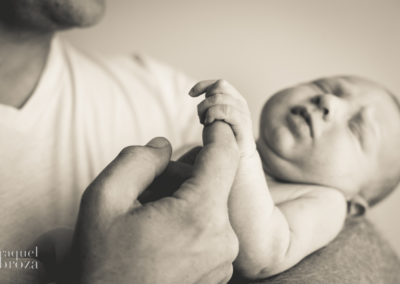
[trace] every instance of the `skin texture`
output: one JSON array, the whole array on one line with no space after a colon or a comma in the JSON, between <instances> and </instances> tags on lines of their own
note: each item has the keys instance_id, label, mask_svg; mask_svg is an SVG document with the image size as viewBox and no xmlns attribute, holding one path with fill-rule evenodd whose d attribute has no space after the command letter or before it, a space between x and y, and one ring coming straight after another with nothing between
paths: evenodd
<instances>
[{"instance_id":1,"label":"skin texture","mask_svg":"<svg viewBox=\"0 0 400 284\"><path fill-rule=\"evenodd\" d=\"M51 39L56 31L76 27L90 26L98 22L101 18L105 9L105 5L103 0L4 0L0 2L0 103L17 108L22 108L32 94L43 70L46 62L50 46Z\"/></svg>"},{"instance_id":2,"label":"skin texture","mask_svg":"<svg viewBox=\"0 0 400 284\"><path fill-rule=\"evenodd\" d=\"M400 260L386 241L375 228L373 224L363 217L347 219L344 227L341 233L326 247L308 256L298 264L292 268L276 276L264 280L252 281L246 280L240 277L239 273L235 273L229 283L233 284L258 283L302 283L306 284L325 283L366 283L370 284L379 283L384 283L395 284L400 283ZM200 148L198 147L189 152L182 161L189 164L193 164ZM177 180L181 174L179 174L172 179ZM182 175L180 179L186 179Z\"/></svg>"},{"instance_id":3,"label":"skin texture","mask_svg":"<svg viewBox=\"0 0 400 284\"><path fill-rule=\"evenodd\" d=\"M391 248L374 227L366 218L362 218L348 219L343 230L335 240L326 247L310 255L301 262L291 269L271 278L257 281L247 281L236 275L231 279L230 284L242 284L249 283L270 284L293 283L299 284L340 283L364 283L368 284L381 283L393 284L400 283L400 261L398 257Z\"/></svg>"},{"instance_id":4,"label":"skin texture","mask_svg":"<svg viewBox=\"0 0 400 284\"><path fill-rule=\"evenodd\" d=\"M255 148L255 144L252 132L250 114L247 104L244 99L234 87L224 80L199 81L191 90L190 95L195 96L205 93L205 100L198 105L200 120L206 125L217 120L222 120L231 126L236 137L241 155L239 166L229 200L229 214L232 225L239 240L239 254L235 262L235 267L244 278L251 279L260 279L277 274L288 269L293 266L306 256L329 243L340 231L344 222L346 214L346 201L340 192L332 188L302 184L288 184L272 182L267 183L260 158Z\"/></svg>"},{"instance_id":5,"label":"skin texture","mask_svg":"<svg viewBox=\"0 0 400 284\"><path fill-rule=\"evenodd\" d=\"M226 283L230 278L233 270L232 263L238 252L237 239L230 225L227 210L227 201L238 163L239 153L230 127L218 121L206 129L204 145L194 164L192 174L171 196L141 205L136 199L168 165L171 154L171 147L165 139L154 139L144 147L131 147L124 149L116 159L96 178L83 195L73 243L73 255L70 263L75 264L75 270L69 271L67 275L75 275L78 279L68 279L66 283Z\"/></svg>"},{"instance_id":6,"label":"skin texture","mask_svg":"<svg viewBox=\"0 0 400 284\"><path fill-rule=\"evenodd\" d=\"M82 0L61 0L57 1L45 0L2 0L0 6L0 103L12 106L20 109L30 97L39 79L46 62L50 41L55 31L75 27L88 26L97 22L101 17L104 11L104 4L102 1ZM376 243L369 243L372 247ZM343 258L347 258L344 254Z\"/></svg>"},{"instance_id":7,"label":"skin texture","mask_svg":"<svg viewBox=\"0 0 400 284\"><path fill-rule=\"evenodd\" d=\"M101 19L105 10L105 0L2 0L0 6L0 17L2 23L10 28L17 31L24 30L34 32L32 33L55 31L75 27L81 27L93 25Z\"/></svg>"},{"instance_id":8,"label":"skin texture","mask_svg":"<svg viewBox=\"0 0 400 284\"><path fill-rule=\"evenodd\" d=\"M293 266L306 256L326 245L336 237L341 230L346 217L346 198L351 199L363 188L365 180L367 184L386 177L387 171L381 171L380 166L390 166L398 170L398 160L388 154L400 140L400 113L395 101L385 89L367 80L354 77L330 77L287 89L274 96L264 109L261 123L265 140L276 142L272 145L280 150L279 154L288 161L289 166L297 166L297 174L303 178L301 182L292 179L294 171L286 172L287 168L279 168L277 174L284 183L269 181L269 190L267 185L258 154L255 150L251 127L250 113L247 106L239 92L225 80L208 80L197 83L190 91L190 95L197 96L205 93L205 99L197 106L200 120L205 126L219 119L231 125L241 152L241 158L229 202L230 220L239 240L240 250L234 265L243 277L250 279L261 279L282 272ZM264 161L268 151L259 151ZM265 163L265 167L276 166Z\"/></svg>"},{"instance_id":9,"label":"skin texture","mask_svg":"<svg viewBox=\"0 0 400 284\"><path fill-rule=\"evenodd\" d=\"M325 78L286 89L276 94L268 100L262 112L260 127L260 136L257 142L258 149L263 160L265 168L269 174L279 179L292 182L317 184L340 189L345 195L349 199L370 183L377 187L382 179L399 171L399 152L392 152L400 143L400 116L398 108L386 90L377 84L361 78L348 76ZM300 113L299 109L306 109L312 120L312 132Z\"/></svg>"}]
</instances>

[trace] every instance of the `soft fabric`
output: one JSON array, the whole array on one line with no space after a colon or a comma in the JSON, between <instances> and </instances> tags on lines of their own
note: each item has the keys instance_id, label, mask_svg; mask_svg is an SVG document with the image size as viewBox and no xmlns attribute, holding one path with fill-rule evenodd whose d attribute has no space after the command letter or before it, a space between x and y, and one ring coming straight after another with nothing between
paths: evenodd
<instances>
[{"instance_id":1,"label":"soft fabric","mask_svg":"<svg viewBox=\"0 0 400 284\"><path fill-rule=\"evenodd\" d=\"M82 192L93 179L125 146L145 143L155 136L164 136L168 138L175 149L188 144L199 144L201 140L201 126L198 122L196 111L196 101L187 94L193 82L184 76L149 58L134 56L129 56L114 58L102 58L82 53L59 38L55 38L52 43L51 51L44 71L34 93L20 110L0 104L0 179L1 183L0 196L1 209L0 236L0 249L24 249L41 234L56 227L73 227L76 217Z\"/></svg>"},{"instance_id":2,"label":"soft fabric","mask_svg":"<svg viewBox=\"0 0 400 284\"><path fill-rule=\"evenodd\" d=\"M385 240L380 235L369 221L363 217L348 219L343 230L335 240L326 247L314 253L307 257L297 265L287 271L269 279L263 281L247 282L236 277L229 283L256 283L275 284L280 283L313 284L362 284L396 284L400 283L400 260Z\"/></svg>"}]
</instances>

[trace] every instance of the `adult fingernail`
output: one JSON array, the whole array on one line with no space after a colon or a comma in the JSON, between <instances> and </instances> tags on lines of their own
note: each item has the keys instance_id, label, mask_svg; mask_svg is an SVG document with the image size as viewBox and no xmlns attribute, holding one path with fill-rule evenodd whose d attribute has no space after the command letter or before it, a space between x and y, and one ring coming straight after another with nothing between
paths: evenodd
<instances>
[{"instance_id":1,"label":"adult fingernail","mask_svg":"<svg viewBox=\"0 0 400 284\"><path fill-rule=\"evenodd\" d=\"M163 148L169 145L169 141L165 138L161 137L155 137L146 144L146 146L152 147L155 148Z\"/></svg>"}]
</instances>

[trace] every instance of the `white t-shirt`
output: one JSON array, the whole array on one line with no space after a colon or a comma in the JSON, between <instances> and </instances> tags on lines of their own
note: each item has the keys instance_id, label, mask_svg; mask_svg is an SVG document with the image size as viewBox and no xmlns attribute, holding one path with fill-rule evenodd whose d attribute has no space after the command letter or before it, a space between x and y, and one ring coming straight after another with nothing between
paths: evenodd
<instances>
[{"instance_id":1,"label":"white t-shirt","mask_svg":"<svg viewBox=\"0 0 400 284\"><path fill-rule=\"evenodd\" d=\"M74 226L82 192L93 179L119 152L123 147L134 144L144 144L156 136L163 136L168 138L175 149L186 144L199 144L201 137L201 127L198 121L196 110L197 102L187 95L189 88L193 85L193 81L163 65L150 59L136 56L127 56L109 59L91 56L78 51L58 37L53 40L47 64L40 80L32 96L20 110L0 104L0 179L1 183L0 196L1 211L0 218L0 249L23 249L41 234L56 227Z\"/></svg>"}]
</instances>

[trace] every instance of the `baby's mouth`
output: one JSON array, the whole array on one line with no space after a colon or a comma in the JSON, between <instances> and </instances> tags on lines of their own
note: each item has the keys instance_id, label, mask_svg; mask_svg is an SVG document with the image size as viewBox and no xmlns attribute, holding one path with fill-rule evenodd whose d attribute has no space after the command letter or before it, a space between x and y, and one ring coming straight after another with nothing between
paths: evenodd
<instances>
[{"instance_id":1,"label":"baby's mouth","mask_svg":"<svg viewBox=\"0 0 400 284\"><path fill-rule=\"evenodd\" d=\"M313 123L312 118L306 107L302 106L296 106L292 108L291 108L290 112L292 113L290 114L301 116L304 120L308 126L310 131L310 136L313 137L314 137Z\"/></svg>"}]
</instances>

